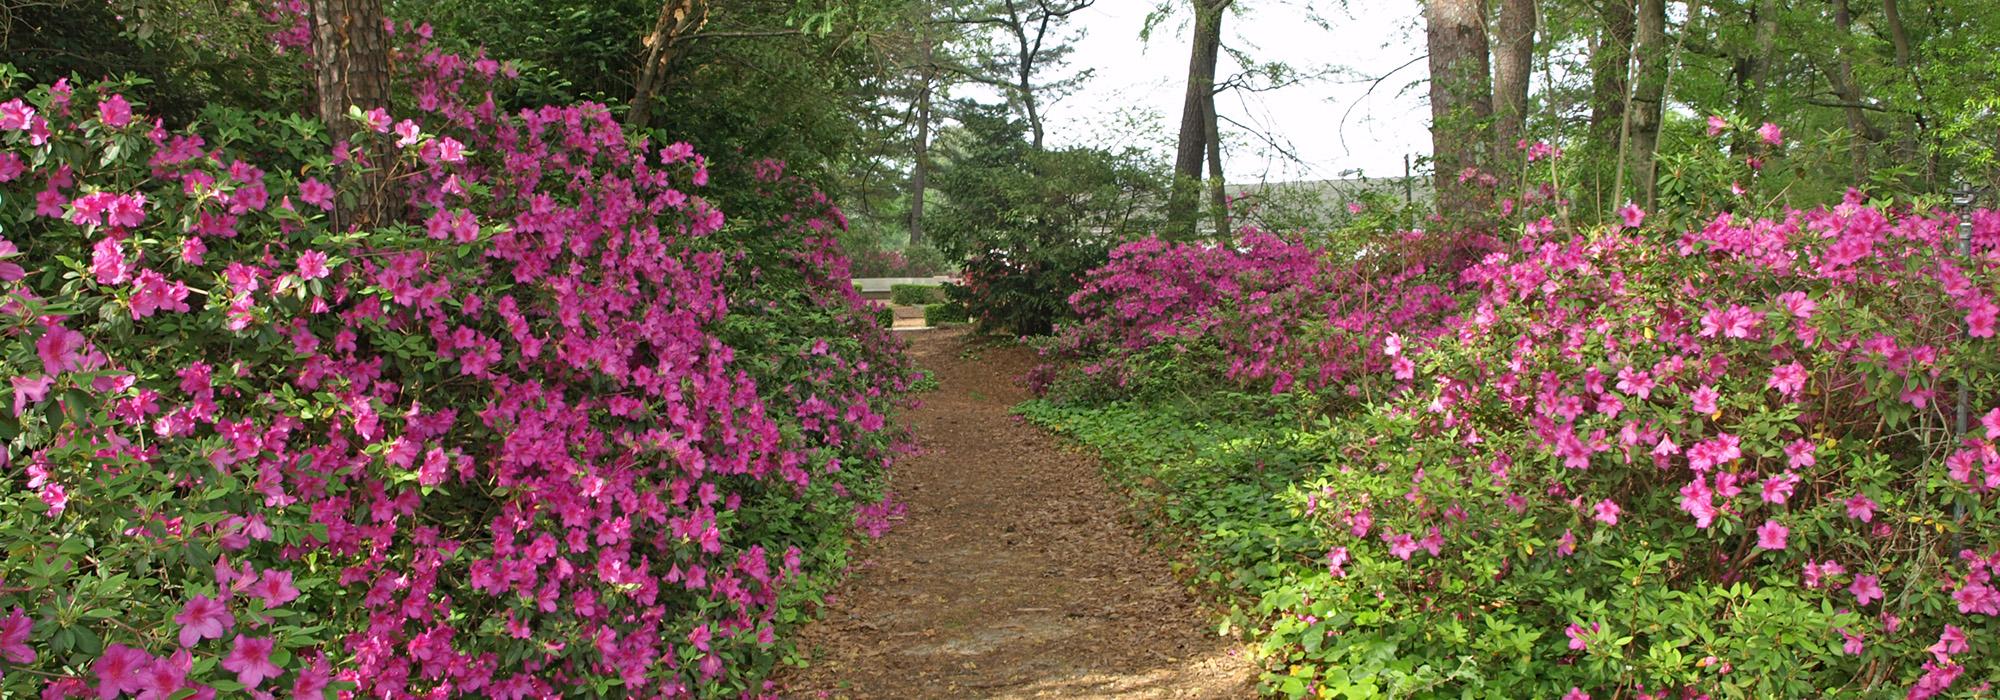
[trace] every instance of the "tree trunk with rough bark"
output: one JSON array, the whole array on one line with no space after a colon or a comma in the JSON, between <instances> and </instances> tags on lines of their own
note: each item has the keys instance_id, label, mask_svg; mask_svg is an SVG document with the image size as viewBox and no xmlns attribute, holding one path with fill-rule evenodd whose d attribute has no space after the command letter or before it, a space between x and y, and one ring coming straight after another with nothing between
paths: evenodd
<instances>
[{"instance_id":1,"label":"tree trunk with rough bark","mask_svg":"<svg viewBox=\"0 0 2000 700\"><path fill-rule=\"evenodd\" d=\"M664 0L654 26L642 41L644 52L626 119L626 126L632 131L643 131L648 125L656 96L666 84L669 65L676 54L680 40L698 30L706 22L708 7L704 0Z\"/></svg>"},{"instance_id":2,"label":"tree trunk with rough bark","mask_svg":"<svg viewBox=\"0 0 2000 700\"><path fill-rule=\"evenodd\" d=\"M1226 190L1226 185L1219 134L1219 126L1212 93L1205 106L1205 134L1208 169L1207 173L1216 241L1229 240L1232 235Z\"/></svg>"},{"instance_id":3,"label":"tree trunk with rough bark","mask_svg":"<svg viewBox=\"0 0 2000 700\"><path fill-rule=\"evenodd\" d=\"M1529 105L1529 92L1537 18L1536 0L1504 0L1498 24L1497 49L1494 65L1494 100L1496 153L1512 153L1525 134L1525 123Z\"/></svg>"},{"instance_id":4,"label":"tree trunk with rough bark","mask_svg":"<svg viewBox=\"0 0 2000 700\"><path fill-rule=\"evenodd\" d=\"M1923 162L1925 183L1934 186L1937 169L1935 154L1931 149L1921 148L1919 139L1928 129L1928 119L1921 106L1923 102L1924 86L1916 71L1913 48L1908 30L1902 19L1899 0L1882 0L1884 28L1890 37L1898 70L1910 80L1918 99L1919 106L1915 111L1913 118L1915 128L1897 142L1895 158L1899 162Z\"/></svg>"},{"instance_id":5,"label":"tree trunk with rough bark","mask_svg":"<svg viewBox=\"0 0 2000 700\"><path fill-rule=\"evenodd\" d=\"M1774 54L1779 7L1776 0L1759 0L1750 9L1749 19L1755 28L1753 44L1747 51L1735 57L1732 68L1732 77L1735 88L1735 103L1737 115L1747 122L1755 125L1765 121L1767 112L1765 94L1768 88L1769 73ZM1731 136L1730 151L1733 156L1745 157L1757 148L1757 136L1749 130L1738 130Z\"/></svg>"},{"instance_id":6,"label":"tree trunk with rough bark","mask_svg":"<svg viewBox=\"0 0 2000 700\"><path fill-rule=\"evenodd\" d=\"M929 167L930 125L932 117L932 89L927 79L918 96L916 115L918 129L910 187L909 236L908 245L912 247L924 245L923 219Z\"/></svg>"},{"instance_id":7,"label":"tree trunk with rough bark","mask_svg":"<svg viewBox=\"0 0 2000 700\"><path fill-rule=\"evenodd\" d=\"M1480 130L1492 114L1491 71L1482 0L1430 0L1426 13L1434 169L1434 179L1440 213L1449 221L1464 222L1484 209L1485 200L1475 172L1482 167Z\"/></svg>"},{"instance_id":8,"label":"tree trunk with rough bark","mask_svg":"<svg viewBox=\"0 0 2000 700\"><path fill-rule=\"evenodd\" d=\"M1636 194L1631 200L1650 205L1656 182L1654 163L1664 112L1664 101L1671 55L1667 44L1665 0L1639 0L1636 18L1636 46L1637 64L1626 127L1627 145L1622 149Z\"/></svg>"},{"instance_id":9,"label":"tree trunk with rough bark","mask_svg":"<svg viewBox=\"0 0 2000 700\"><path fill-rule=\"evenodd\" d=\"M1600 152L1611 153L1618 147L1619 131L1624 120L1624 109L1627 96L1635 18L1633 0L1603 0L1601 19L1603 31L1591 58L1592 82L1591 111L1589 125L1591 140Z\"/></svg>"},{"instance_id":10,"label":"tree trunk with rough bark","mask_svg":"<svg viewBox=\"0 0 2000 700\"><path fill-rule=\"evenodd\" d=\"M1842 45L1836 50L1838 60L1831 82L1836 94L1844 104L1844 109L1851 135L1850 152L1850 171L1854 184L1859 184L1866 180L1868 174L1872 144L1882 138L1882 134L1870 121L1862 107L1862 94L1854 76L1853 61L1847 44L1852 38L1853 19L1848 0L1834 0L1834 23L1841 34Z\"/></svg>"},{"instance_id":11,"label":"tree trunk with rough bark","mask_svg":"<svg viewBox=\"0 0 2000 700\"><path fill-rule=\"evenodd\" d=\"M353 145L361 125L349 117L350 108L357 107L364 111L390 106L389 52L382 0L310 0L307 11L312 30L318 115L325 124L337 148L348 148L364 164L343 178L341 191L353 201L340 200L331 217L336 230L380 224L387 221L385 160L389 154L371 134Z\"/></svg>"},{"instance_id":12,"label":"tree trunk with rough bark","mask_svg":"<svg viewBox=\"0 0 2000 700\"><path fill-rule=\"evenodd\" d=\"M1194 0L1195 18L1189 66L1174 167L1174 181L1169 203L1169 233L1192 238L1198 216L1199 192L1210 124L1214 119L1214 82L1220 51L1221 17L1233 0Z\"/></svg>"},{"instance_id":13,"label":"tree trunk with rough bark","mask_svg":"<svg viewBox=\"0 0 2000 700\"><path fill-rule=\"evenodd\" d=\"M1494 54L1494 154L1520 154L1520 142L1528 133L1528 76L1534 72L1534 0L1504 0L1500 9L1500 36L1496 36L1500 50ZM1520 178L1520 158L1495 158L1509 165L1499 173L1510 193Z\"/></svg>"}]
</instances>

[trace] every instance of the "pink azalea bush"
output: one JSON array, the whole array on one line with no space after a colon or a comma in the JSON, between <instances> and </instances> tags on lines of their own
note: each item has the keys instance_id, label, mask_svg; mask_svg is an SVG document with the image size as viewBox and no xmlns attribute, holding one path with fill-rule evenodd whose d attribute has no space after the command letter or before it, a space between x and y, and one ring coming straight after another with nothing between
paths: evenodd
<instances>
[{"instance_id":1,"label":"pink azalea bush","mask_svg":"<svg viewBox=\"0 0 2000 700\"><path fill-rule=\"evenodd\" d=\"M785 650L778 639L840 567L851 527L877 531L894 506L883 499L879 475L904 447L884 420L911 378L895 340L872 324L833 240L845 220L826 198L771 169L718 169L687 146L631 139L599 104L500 112L489 92L506 68L429 49L417 38L397 53L409 106L356 106L370 148L323 150L303 164L267 169L238 156L243 145L165 129L105 84L67 92L0 71L0 365L10 379L0 404L0 532L0 695L30 697L360 697L753 696ZM358 165L388 173L391 221L339 231L326 222ZM712 172L745 207L732 217L702 195Z\"/></svg>"},{"instance_id":2,"label":"pink azalea bush","mask_svg":"<svg viewBox=\"0 0 2000 700\"><path fill-rule=\"evenodd\" d=\"M1322 445L1327 468L1280 497L1318 533L1259 603L1271 687L1280 692L1509 697L1985 697L2000 679L2000 585L2000 356L1994 338L2000 288L2000 213L1953 214L1871 206L1855 195L1829 208L1702 216L1700 226L1675 230L1632 208L1612 227L1567 228L1547 219L1526 221L1519 236L1463 266L1336 256L1260 233L1227 246L1129 244L1072 300L1082 318L1053 341L1041 379L1059 397L1121 398L1159 374L1181 387L1202 376L1224 389L1296 393L1300 444ZM1173 361L1204 352L1221 361L1209 366ZM1969 408L1964 433L1954 415L1961 390ZM1968 224L1972 252L1960 254L1960 223Z\"/></svg>"}]
</instances>

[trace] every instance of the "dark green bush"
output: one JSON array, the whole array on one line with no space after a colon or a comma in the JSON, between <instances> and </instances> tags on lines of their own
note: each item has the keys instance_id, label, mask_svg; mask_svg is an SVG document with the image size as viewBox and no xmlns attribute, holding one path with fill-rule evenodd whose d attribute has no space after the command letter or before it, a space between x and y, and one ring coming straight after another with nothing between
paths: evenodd
<instances>
[{"instance_id":1,"label":"dark green bush","mask_svg":"<svg viewBox=\"0 0 2000 700\"><path fill-rule=\"evenodd\" d=\"M891 285L891 302L897 305L910 306L921 306L940 303L946 299L941 287L931 285L909 284Z\"/></svg>"},{"instance_id":2,"label":"dark green bush","mask_svg":"<svg viewBox=\"0 0 2000 700\"><path fill-rule=\"evenodd\" d=\"M955 302L944 302L924 306L924 318L927 326L936 327L965 323L969 318L969 314L963 305Z\"/></svg>"}]
</instances>

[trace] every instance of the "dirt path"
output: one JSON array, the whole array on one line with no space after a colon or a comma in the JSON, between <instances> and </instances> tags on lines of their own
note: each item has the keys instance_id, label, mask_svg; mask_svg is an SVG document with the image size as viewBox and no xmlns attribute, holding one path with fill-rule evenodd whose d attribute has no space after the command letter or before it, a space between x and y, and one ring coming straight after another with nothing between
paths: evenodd
<instances>
[{"instance_id":1,"label":"dirt path","mask_svg":"<svg viewBox=\"0 0 2000 700\"><path fill-rule=\"evenodd\" d=\"M1237 642L1216 637L1208 616L1175 582L1164 559L1119 524L1120 500L1102 483L1097 464L1008 413L1026 394L1014 382L1033 362L1019 347L986 347L969 351L961 331L923 331L910 334L916 362L937 375L942 388L923 397L924 406L906 414L925 452L899 465L891 487L908 506L907 519L884 538L857 551L857 570L819 622L804 630L801 641L813 656L812 667L781 681L787 698L1253 698L1255 673Z\"/></svg>"}]
</instances>

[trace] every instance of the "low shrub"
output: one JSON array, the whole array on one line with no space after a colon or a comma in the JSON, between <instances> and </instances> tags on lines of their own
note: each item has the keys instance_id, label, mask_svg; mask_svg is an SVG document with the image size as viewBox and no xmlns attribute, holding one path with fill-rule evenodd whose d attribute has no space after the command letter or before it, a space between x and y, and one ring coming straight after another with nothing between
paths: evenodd
<instances>
[{"instance_id":1,"label":"low shrub","mask_svg":"<svg viewBox=\"0 0 2000 700\"><path fill-rule=\"evenodd\" d=\"M945 300L943 287L932 285L902 284L891 285L891 302L897 305L912 306L921 306L939 303Z\"/></svg>"},{"instance_id":2,"label":"low shrub","mask_svg":"<svg viewBox=\"0 0 2000 700\"><path fill-rule=\"evenodd\" d=\"M966 323L969 319L969 315L962 305L949 302L931 304L924 307L924 317L926 325L932 327L939 327Z\"/></svg>"}]
</instances>

